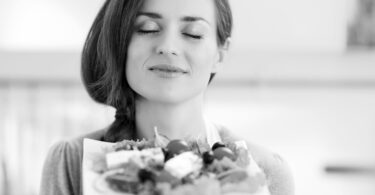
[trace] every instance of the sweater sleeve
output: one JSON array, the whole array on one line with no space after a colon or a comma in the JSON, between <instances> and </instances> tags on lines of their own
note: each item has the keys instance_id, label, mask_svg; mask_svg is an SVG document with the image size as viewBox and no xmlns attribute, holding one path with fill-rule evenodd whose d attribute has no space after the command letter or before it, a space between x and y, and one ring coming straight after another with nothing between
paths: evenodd
<instances>
[{"instance_id":1,"label":"sweater sleeve","mask_svg":"<svg viewBox=\"0 0 375 195\"><path fill-rule=\"evenodd\" d=\"M52 146L48 154L44 164L40 191L40 195L80 195L81 191L81 169L80 150L77 144L73 144L69 142L64 141L56 144Z\"/></svg>"},{"instance_id":2,"label":"sweater sleeve","mask_svg":"<svg viewBox=\"0 0 375 195\"><path fill-rule=\"evenodd\" d=\"M294 182L291 170L289 166L285 160L281 156L266 149L257 145L248 142L247 144L250 152L256 162L259 166L264 172L266 176L269 188L272 195L294 195ZM239 139L232 135L229 130L225 129L221 129L220 135L224 141L234 141Z\"/></svg>"},{"instance_id":3,"label":"sweater sleeve","mask_svg":"<svg viewBox=\"0 0 375 195\"><path fill-rule=\"evenodd\" d=\"M257 162L261 169L263 169L266 175L269 186L269 189L272 195L294 195L294 182L291 170L288 164L280 155L267 150L257 145L248 142L249 149L253 156L255 161Z\"/></svg>"}]
</instances>

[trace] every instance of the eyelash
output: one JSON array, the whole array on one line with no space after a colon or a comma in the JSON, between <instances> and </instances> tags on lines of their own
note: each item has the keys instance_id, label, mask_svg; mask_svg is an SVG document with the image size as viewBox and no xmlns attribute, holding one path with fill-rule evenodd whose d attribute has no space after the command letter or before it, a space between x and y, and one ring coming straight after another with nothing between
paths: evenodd
<instances>
[{"instance_id":1,"label":"eyelash","mask_svg":"<svg viewBox=\"0 0 375 195\"><path fill-rule=\"evenodd\" d=\"M158 30L138 30L138 33L143 34L152 34L157 33L160 31ZM187 33L181 33L184 35L190 38L196 39L199 40L203 38L203 36L199 35L195 35Z\"/></svg>"},{"instance_id":2,"label":"eyelash","mask_svg":"<svg viewBox=\"0 0 375 195\"><path fill-rule=\"evenodd\" d=\"M158 30L138 30L138 33L143 34L151 34L159 32Z\"/></svg>"},{"instance_id":3,"label":"eyelash","mask_svg":"<svg viewBox=\"0 0 375 195\"><path fill-rule=\"evenodd\" d=\"M187 33L183 33L183 35L187 36L194 39L198 39L198 40L203 38L203 36L199 35L195 35Z\"/></svg>"}]
</instances>

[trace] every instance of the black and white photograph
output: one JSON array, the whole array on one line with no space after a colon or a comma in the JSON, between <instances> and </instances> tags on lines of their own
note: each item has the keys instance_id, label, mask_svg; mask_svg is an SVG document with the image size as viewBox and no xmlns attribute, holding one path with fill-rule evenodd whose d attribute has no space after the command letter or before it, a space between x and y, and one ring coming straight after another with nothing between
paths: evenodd
<instances>
[{"instance_id":1,"label":"black and white photograph","mask_svg":"<svg viewBox=\"0 0 375 195\"><path fill-rule=\"evenodd\" d=\"M98 0L0 0L0 195L318 195L375 195L375 0Z\"/></svg>"}]
</instances>

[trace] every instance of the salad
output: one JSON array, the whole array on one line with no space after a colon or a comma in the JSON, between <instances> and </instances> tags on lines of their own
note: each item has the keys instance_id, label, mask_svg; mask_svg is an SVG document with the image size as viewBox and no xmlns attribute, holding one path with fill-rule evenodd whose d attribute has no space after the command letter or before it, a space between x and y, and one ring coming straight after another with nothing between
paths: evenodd
<instances>
[{"instance_id":1,"label":"salad","mask_svg":"<svg viewBox=\"0 0 375 195\"><path fill-rule=\"evenodd\" d=\"M247 146L244 141L239 141L223 143L217 142L211 147L205 141L199 140L171 140L159 133L155 127L154 138L149 140L126 140L116 143L111 143L101 142L96 153L84 151L83 173L84 187L84 194L122 194L161 195L202 194L202 195L221 194L238 194L269 195L265 175L257 165L248 152ZM85 151L87 141L100 142L92 140L85 140Z\"/></svg>"}]
</instances>

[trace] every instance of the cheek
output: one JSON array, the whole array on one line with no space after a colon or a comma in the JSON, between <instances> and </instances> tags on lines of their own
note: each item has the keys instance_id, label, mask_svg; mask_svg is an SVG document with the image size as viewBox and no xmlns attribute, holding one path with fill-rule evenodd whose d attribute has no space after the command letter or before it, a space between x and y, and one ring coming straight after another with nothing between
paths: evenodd
<instances>
[{"instance_id":1,"label":"cheek","mask_svg":"<svg viewBox=\"0 0 375 195\"><path fill-rule=\"evenodd\" d=\"M142 55L142 48L138 46L140 45L136 39L133 39L128 48L126 66L126 74L127 80L130 86L135 90L136 86L139 82L138 78L140 77L143 72L142 70L144 61L144 55Z\"/></svg>"},{"instance_id":2,"label":"cheek","mask_svg":"<svg viewBox=\"0 0 375 195\"><path fill-rule=\"evenodd\" d=\"M131 74L137 74L137 72L142 72L144 64L147 59L148 56L147 51L146 44L145 44L138 38L134 36L133 36L132 40L129 45L127 55L127 75Z\"/></svg>"},{"instance_id":3,"label":"cheek","mask_svg":"<svg viewBox=\"0 0 375 195\"><path fill-rule=\"evenodd\" d=\"M192 67L193 71L197 72L197 70L201 70L200 72L204 73L205 74L210 73L212 69L214 64L216 63L217 49L216 47L211 44L204 44L202 47L190 49L189 54L187 58Z\"/></svg>"},{"instance_id":4,"label":"cheek","mask_svg":"<svg viewBox=\"0 0 375 195\"><path fill-rule=\"evenodd\" d=\"M139 45L136 40L133 40L129 45L128 49L127 58L127 66L136 66L140 58L140 53L141 48L137 45Z\"/></svg>"}]
</instances>

